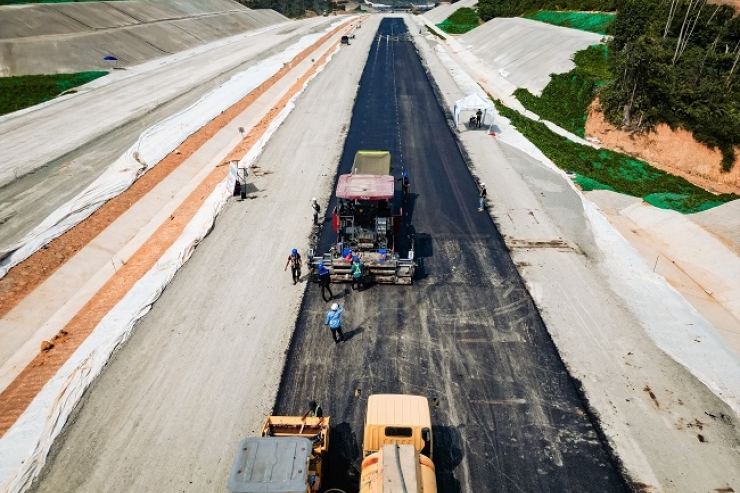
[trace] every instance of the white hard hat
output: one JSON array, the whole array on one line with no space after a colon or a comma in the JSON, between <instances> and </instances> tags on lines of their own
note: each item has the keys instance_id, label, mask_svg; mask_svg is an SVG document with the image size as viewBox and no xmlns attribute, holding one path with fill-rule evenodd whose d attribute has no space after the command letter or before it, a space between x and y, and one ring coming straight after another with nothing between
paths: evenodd
<instances>
[{"instance_id":1,"label":"white hard hat","mask_svg":"<svg viewBox=\"0 0 740 493\"><path fill-rule=\"evenodd\" d=\"M331 310L338 310L339 306L337 303L333 303L331 306Z\"/></svg>"},{"instance_id":2,"label":"white hard hat","mask_svg":"<svg viewBox=\"0 0 740 493\"><path fill-rule=\"evenodd\" d=\"M480 185L481 186L485 186L485 183L481 182Z\"/></svg>"},{"instance_id":3,"label":"white hard hat","mask_svg":"<svg viewBox=\"0 0 740 493\"><path fill-rule=\"evenodd\" d=\"M317 198L312 198L312 201L315 202L317 201Z\"/></svg>"}]
</instances>

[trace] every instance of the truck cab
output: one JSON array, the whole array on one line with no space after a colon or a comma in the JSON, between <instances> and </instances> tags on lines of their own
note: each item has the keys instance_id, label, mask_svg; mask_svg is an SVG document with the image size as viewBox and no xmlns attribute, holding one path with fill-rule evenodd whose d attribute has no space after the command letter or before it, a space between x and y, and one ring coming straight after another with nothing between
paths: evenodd
<instances>
[{"instance_id":1,"label":"truck cab","mask_svg":"<svg viewBox=\"0 0 740 493\"><path fill-rule=\"evenodd\" d=\"M435 467L432 461L433 444L431 422L428 402L425 397L410 395L384 394L370 395L364 430L360 493L437 493Z\"/></svg>"}]
</instances>

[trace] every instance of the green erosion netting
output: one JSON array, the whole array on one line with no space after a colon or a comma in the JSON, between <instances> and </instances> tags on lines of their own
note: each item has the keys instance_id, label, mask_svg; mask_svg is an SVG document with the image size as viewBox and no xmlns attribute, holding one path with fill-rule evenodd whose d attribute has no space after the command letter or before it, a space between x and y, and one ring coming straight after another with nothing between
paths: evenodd
<instances>
[{"instance_id":1,"label":"green erosion netting","mask_svg":"<svg viewBox=\"0 0 740 493\"><path fill-rule=\"evenodd\" d=\"M109 72L99 71L68 74L36 75L9 77L0 77L0 115L17 111L50 100L65 91L74 87L82 85L107 74Z\"/></svg>"},{"instance_id":2,"label":"green erosion netting","mask_svg":"<svg viewBox=\"0 0 740 493\"><path fill-rule=\"evenodd\" d=\"M689 198L685 195L666 193L655 193L643 197L644 201L658 208L677 210L681 212L679 208ZM723 204L726 202L716 201L708 201L688 212L694 213L704 211Z\"/></svg>"},{"instance_id":3,"label":"green erosion netting","mask_svg":"<svg viewBox=\"0 0 740 493\"><path fill-rule=\"evenodd\" d=\"M568 170L576 174L576 182L587 190L598 189L606 189L638 197L657 207L675 210L682 213L691 213L705 210L739 198L737 194L725 194L715 195L692 184L683 178L666 173L630 156L605 149L596 149L573 142L552 132L542 123L531 120L495 101L499 113L510 120L519 131L561 169Z\"/></svg>"},{"instance_id":4,"label":"green erosion netting","mask_svg":"<svg viewBox=\"0 0 740 493\"><path fill-rule=\"evenodd\" d=\"M615 13L583 12L547 11L540 11L533 14L525 15L526 18L559 26L597 33L598 34L607 34L611 25L616 17Z\"/></svg>"},{"instance_id":5,"label":"green erosion netting","mask_svg":"<svg viewBox=\"0 0 740 493\"><path fill-rule=\"evenodd\" d=\"M613 187L608 186L593 179L576 173L575 183L579 185L582 190L586 191L601 190L605 190L614 191Z\"/></svg>"},{"instance_id":6,"label":"green erosion netting","mask_svg":"<svg viewBox=\"0 0 740 493\"><path fill-rule=\"evenodd\" d=\"M471 8L463 7L456 11L441 23L435 25L446 33L453 34L464 34L479 26L480 21L477 12Z\"/></svg>"},{"instance_id":7,"label":"green erosion netting","mask_svg":"<svg viewBox=\"0 0 740 493\"><path fill-rule=\"evenodd\" d=\"M585 126L589 106L593 100L595 87L603 83L611 77L607 63L608 51L606 45L593 45L575 54L574 59L576 67L568 73L552 75L550 81L539 97L533 95L527 89L519 88L514 93L515 97L522 103L524 107L540 116L581 137L585 136Z\"/></svg>"}]
</instances>

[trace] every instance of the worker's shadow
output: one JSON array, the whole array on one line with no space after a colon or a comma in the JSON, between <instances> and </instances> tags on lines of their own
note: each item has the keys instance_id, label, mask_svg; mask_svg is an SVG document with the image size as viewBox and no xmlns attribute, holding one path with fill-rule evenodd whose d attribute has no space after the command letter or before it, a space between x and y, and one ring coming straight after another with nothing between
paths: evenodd
<instances>
[{"instance_id":1,"label":"worker's shadow","mask_svg":"<svg viewBox=\"0 0 740 493\"><path fill-rule=\"evenodd\" d=\"M417 280L426 278L429 275L425 266L425 260L433 256L433 243L430 235L426 233L416 233L414 236L414 259L416 260L417 266L415 272L415 279Z\"/></svg>"},{"instance_id":2,"label":"worker's shadow","mask_svg":"<svg viewBox=\"0 0 740 493\"><path fill-rule=\"evenodd\" d=\"M332 444L328 451L328 462L324 475L324 490L332 488L338 488L348 493L358 492L359 478L359 464L361 460L360 449L355 432L348 423L344 422L337 425L332 426L330 431Z\"/></svg>"},{"instance_id":3,"label":"worker's shadow","mask_svg":"<svg viewBox=\"0 0 740 493\"><path fill-rule=\"evenodd\" d=\"M433 426L432 432L434 439L434 454L433 459L436 469L436 474L438 486L438 491L442 491L450 493L461 493L460 481L454 475L454 471L462 461L463 457L462 437L458 429L452 426Z\"/></svg>"},{"instance_id":4,"label":"worker's shadow","mask_svg":"<svg viewBox=\"0 0 740 493\"><path fill-rule=\"evenodd\" d=\"M407 226L413 223L413 213L415 208L415 204L420 194L413 193L409 193L406 199L402 201L401 205L403 214L403 224Z\"/></svg>"},{"instance_id":5,"label":"worker's shadow","mask_svg":"<svg viewBox=\"0 0 740 493\"><path fill-rule=\"evenodd\" d=\"M354 336L362 334L365 330L366 329L361 326L357 326L357 327L350 331L344 333L344 337L345 341L347 341L351 340Z\"/></svg>"}]
</instances>

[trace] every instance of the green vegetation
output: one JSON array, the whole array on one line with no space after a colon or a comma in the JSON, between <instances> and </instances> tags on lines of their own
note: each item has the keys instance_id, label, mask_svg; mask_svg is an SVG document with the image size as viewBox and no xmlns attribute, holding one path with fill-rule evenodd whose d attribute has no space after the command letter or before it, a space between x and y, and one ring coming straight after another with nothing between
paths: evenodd
<instances>
[{"instance_id":1,"label":"green vegetation","mask_svg":"<svg viewBox=\"0 0 740 493\"><path fill-rule=\"evenodd\" d=\"M481 18L486 21L496 17L516 17L528 15L533 15L537 12L542 10L559 11L582 11L613 12L617 10L617 4L624 0L479 0L478 7L478 12Z\"/></svg>"},{"instance_id":2,"label":"green vegetation","mask_svg":"<svg viewBox=\"0 0 740 493\"><path fill-rule=\"evenodd\" d=\"M684 213L692 213L709 209L740 197L734 194L715 195L691 184L683 178L671 175L627 155L603 149L597 149L575 143L552 132L542 123L531 120L495 101L499 113L510 120L518 130L560 168L576 174L576 182L586 190L607 189L639 197L657 207L671 209Z\"/></svg>"},{"instance_id":3,"label":"green vegetation","mask_svg":"<svg viewBox=\"0 0 740 493\"><path fill-rule=\"evenodd\" d=\"M16 111L50 100L63 92L72 88L89 82L107 74L109 72L96 71L71 74L35 75L0 78L0 115Z\"/></svg>"},{"instance_id":4,"label":"green vegetation","mask_svg":"<svg viewBox=\"0 0 740 493\"><path fill-rule=\"evenodd\" d=\"M614 81L600 89L599 94L607 118L613 123L635 130L650 129L662 122L674 128L680 127L691 131L696 139L712 147L719 148L723 156L722 166L726 170L731 169L735 158L734 146L740 145L740 16L734 16L733 8L726 5L705 5L701 2L646 0L622 0L613 29L615 38L609 43L611 72L615 75Z\"/></svg>"},{"instance_id":5,"label":"green vegetation","mask_svg":"<svg viewBox=\"0 0 740 493\"><path fill-rule=\"evenodd\" d=\"M602 45L595 45L575 54L574 60L576 68L567 73L553 75L550 82L545 88L540 97L533 96L527 89L520 88L516 90L514 95L525 107L542 117L581 137L585 137L585 124L588 113L588 108L594 97L594 88L602 84L611 77L607 61L607 48Z\"/></svg>"},{"instance_id":6,"label":"green vegetation","mask_svg":"<svg viewBox=\"0 0 740 493\"><path fill-rule=\"evenodd\" d=\"M454 12L451 16L441 23L435 25L448 34L464 34L479 26L480 20L477 12L471 8L463 7Z\"/></svg>"},{"instance_id":7,"label":"green vegetation","mask_svg":"<svg viewBox=\"0 0 740 493\"><path fill-rule=\"evenodd\" d=\"M559 26L571 28L601 34L607 34L611 25L615 21L616 14L612 13L568 11L539 11L524 16L526 18Z\"/></svg>"}]
</instances>

